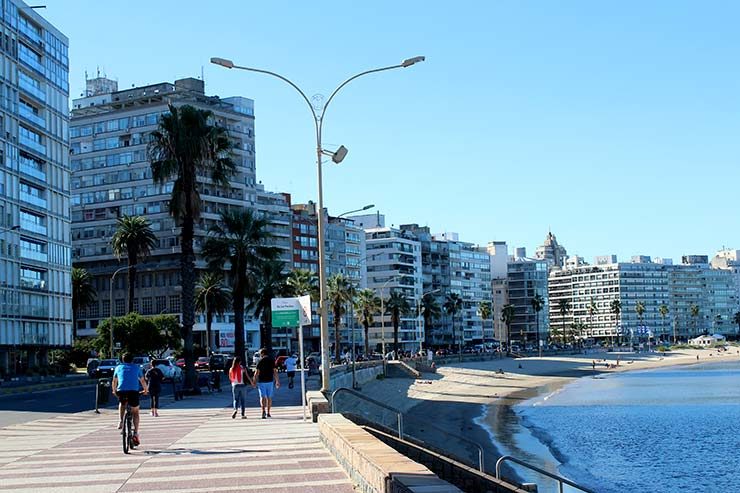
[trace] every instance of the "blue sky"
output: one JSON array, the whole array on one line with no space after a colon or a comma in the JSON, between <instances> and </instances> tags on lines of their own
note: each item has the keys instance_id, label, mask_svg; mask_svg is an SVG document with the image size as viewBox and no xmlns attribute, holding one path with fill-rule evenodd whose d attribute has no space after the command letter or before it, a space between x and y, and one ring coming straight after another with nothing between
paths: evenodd
<instances>
[{"instance_id":1,"label":"blue sky","mask_svg":"<svg viewBox=\"0 0 740 493\"><path fill-rule=\"evenodd\" d=\"M428 61L412 68L373 75L350 84L333 102L325 122L325 147L344 145L351 151L341 166L325 166L325 203L336 214L374 202L389 224L416 222L437 231L457 231L462 239L480 244L496 239L533 251L551 228L570 253L587 257L615 252L622 260L636 254L677 258L686 253L711 254L723 246L740 248L740 230L737 220L740 137L739 3L714 1L528 2L520 1L432 2L141 1L47 0L43 14L70 38L70 85L73 98L83 92L85 71L92 75L98 66L123 88L205 73L207 92L224 96L241 95L255 99L258 177L270 190L291 192L296 203L316 198L313 125L304 102L284 83L264 76L212 66L207 61L214 55L232 59L239 64L271 69L291 78L309 94L329 94L345 77L366 69L397 63L408 56L425 55Z\"/></svg>"}]
</instances>

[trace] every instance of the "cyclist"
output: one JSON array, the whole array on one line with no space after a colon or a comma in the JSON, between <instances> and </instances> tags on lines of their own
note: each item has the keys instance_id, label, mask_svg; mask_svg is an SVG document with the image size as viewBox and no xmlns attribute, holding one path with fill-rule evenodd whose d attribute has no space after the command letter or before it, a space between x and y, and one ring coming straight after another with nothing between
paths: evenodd
<instances>
[{"instance_id":1,"label":"cyclist","mask_svg":"<svg viewBox=\"0 0 740 493\"><path fill-rule=\"evenodd\" d=\"M139 387L143 388L144 395L148 392L148 386L141 369L138 364L133 364L133 354L127 352L122 355L122 364L117 365L114 371L112 383L112 390L114 395L118 397L119 401L119 422L118 429L122 429L126 405L128 403L131 407L134 429L133 440L134 444L138 446L140 442L138 437L139 419Z\"/></svg>"}]
</instances>

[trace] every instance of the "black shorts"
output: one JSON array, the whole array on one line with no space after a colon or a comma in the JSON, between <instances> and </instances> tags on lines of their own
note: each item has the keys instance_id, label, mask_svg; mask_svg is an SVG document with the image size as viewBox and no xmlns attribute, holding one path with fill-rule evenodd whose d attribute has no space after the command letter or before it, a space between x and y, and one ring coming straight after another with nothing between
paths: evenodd
<instances>
[{"instance_id":1,"label":"black shorts","mask_svg":"<svg viewBox=\"0 0 740 493\"><path fill-rule=\"evenodd\" d=\"M295 371L288 371L287 374L288 377L293 378L295 375Z\"/></svg>"},{"instance_id":2,"label":"black shorts","mask_svg":"<svg viewBox=\"0 0 740 493\"><path fill-rule=\"evenodd\" d=\"M140 407L140 396L139 391L118 391L117 394L120 403L124 404L129 403L131 407Z\"/></svg>"}]
</instances>

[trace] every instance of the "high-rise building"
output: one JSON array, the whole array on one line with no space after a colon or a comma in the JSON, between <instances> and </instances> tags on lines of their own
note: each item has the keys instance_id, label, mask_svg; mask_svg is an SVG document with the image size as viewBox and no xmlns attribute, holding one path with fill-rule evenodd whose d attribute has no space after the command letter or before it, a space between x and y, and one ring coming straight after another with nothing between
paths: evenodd
<instances>
[{"instance_id":1,"label":"high-rise building","mask_svg":"<svg viewBox=\"0 0 740 493\"><path fill-rule=\"evenodd\" d=\"M548 308L550 304L548 296L548 264L546 260L533 259L524 257L514 257L508 262L506 283L507 291L507 303L514 307L514 315L507 333L504 325L501 340L521 345L522 349L527 347L536 348L539 341L544 340L547 334L548 320ZM542 311L535 312L532 301L538 294L543 302Z\"/></svg>"},{"instance_id":2,"label":"high-rise building","mask_svg":"<svg viewBox=\"0 0 740 493\"><path fill-rule=\"evenodd\" d=\"M535 259L540 260L545 260L550 268L564 268L567 257L567 252L565 248L557 242L555 235L549 231L542 245L537 248L535 254ZM520 257L525 257L525 255L521 255Z\"/></svg>"},{"instance_id":3,"label":"high-rise building","mask_svg":"<svg viewBox=\"0 0 740 493\"><path fill-rule=\"evenodd\" d=\"M291 212L288 198L283 194L268 192L255 180L254 114L253 101L242 97L221 98L205 94L203 80L181 79L172 83L166 82L118 91L114 81L89 80L87 96L73 101L71 136L73 178L72 215L75 265L86 268L94 277L94 285L98 293L98 302L79 313L78 326L83 333L92 335L98 322L111 314L122 315L126 310L126 270L115 276L111 300L110 289L111 277L115 270L126 265L125 259L118 260L111 251L110 241L118 218L124 215L141 215L149 220L157 237L157 244L149 257L142 259L138 267L137 285L134 309L144 315L181 313L179 251L179 228L169 213L172 182L161 186L153 183L146 147L149 133L157 127L160 116L169 111L169 104L178 107L187 104L213 113L214 122L226 128L234 144L233 155L237 170L226 190L214 185L208 177L199 177L202 201L200 221L196 225L194 246L197 254L210 227L218 221L220 212L229 209L250 208L268 220L273 244L281 250L283 259L289 262L292 251L291 236ZM227 350L233 340L234 314L215 317L214 326ZM247 314L245 339L248 349L260 348L259 321ZM204 345L205 319L200 314L195 321L196 341ZM289 343L276 334L275 346L281 347ZM204 259L197 257L196 270L206 268Z\"/></svg>"},{"instance_id":4,"label":"high-rise building","mask_svg":"<svg viewBox=\"0 0 740 493\"><path fill-rule=\"evenodd\" d=\"M506 340L506 327L502 319L502 309L508 302L508 284L507 279L509 258L507 245L505 241L492 241L487 244L484 250L488 253L491 265L492 289L492 333L489 335L488 333L484 334L484 339L488 340L493 339L500 341Z\"/></svg>"},{"instance_id":5,"label":"high-rise building","mask_svg":"<svg viewBox=\"0 0 740 493\"><path fill-rule=\"evenodd\" d=\"M5 0L0 15L2 34L0 41L0 108L2 112L0 119L0 372L10 375L45 363L48 349L72 345L70 202L69 189L68 92L68 39L22 0Z\"/></svg>"}]
</instances>

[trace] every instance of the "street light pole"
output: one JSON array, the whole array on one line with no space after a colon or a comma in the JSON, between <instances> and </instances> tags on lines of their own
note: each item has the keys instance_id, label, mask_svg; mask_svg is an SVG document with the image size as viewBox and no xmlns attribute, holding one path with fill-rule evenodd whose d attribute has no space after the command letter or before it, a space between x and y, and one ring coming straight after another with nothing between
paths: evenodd
<instances>
[{"instance_id":1,"label":"street light pole","mask_svg":"<svg viewBox=\"0 0 740 493\"><path fill-rule=\"evenodd\" d=\"M404 60L400 64L368 70L355 75L342 82L331 94L324 104L317 110L306 95L297 85L287 78L274 72L267 70L235 65L233 61L215 57L211 58L211 63L231 69L232 68L269 75L285 82L295 89L301 96L307 104L312 115L315 126L318 193L318 206L319 278L320 297L319 301L321 344L322 382L321 391L327 393L330 389L329 334L328 319L325 253L325 238L323 192L322 169L322 156L325 152L322 147L322 132L325 115L328 107L335 96L342 88L355 79L370 74L400 68L405 68L426 60L422 55ZM339 164L346 154L346 148L343 153L337 153L332 156L333 161Z\"/></svg>"},{"instance_id":2,"label":"street light pole","mask_svg":"<svg viewBox=\"0 0 740 493\"><path fill-rule=\"evenodd\" d=\"M110 346L109 348L110 352L109 357L113 359L114 349L113 324L113 308L114 304L113 299L113 288L114 280L117 274L122 271L128 269L128 266L117 269L111 277L109 289L110 295L109 299L110 307L109 313L110 319L109 327L110 339Z\"/></svg>"}]
</instances>

